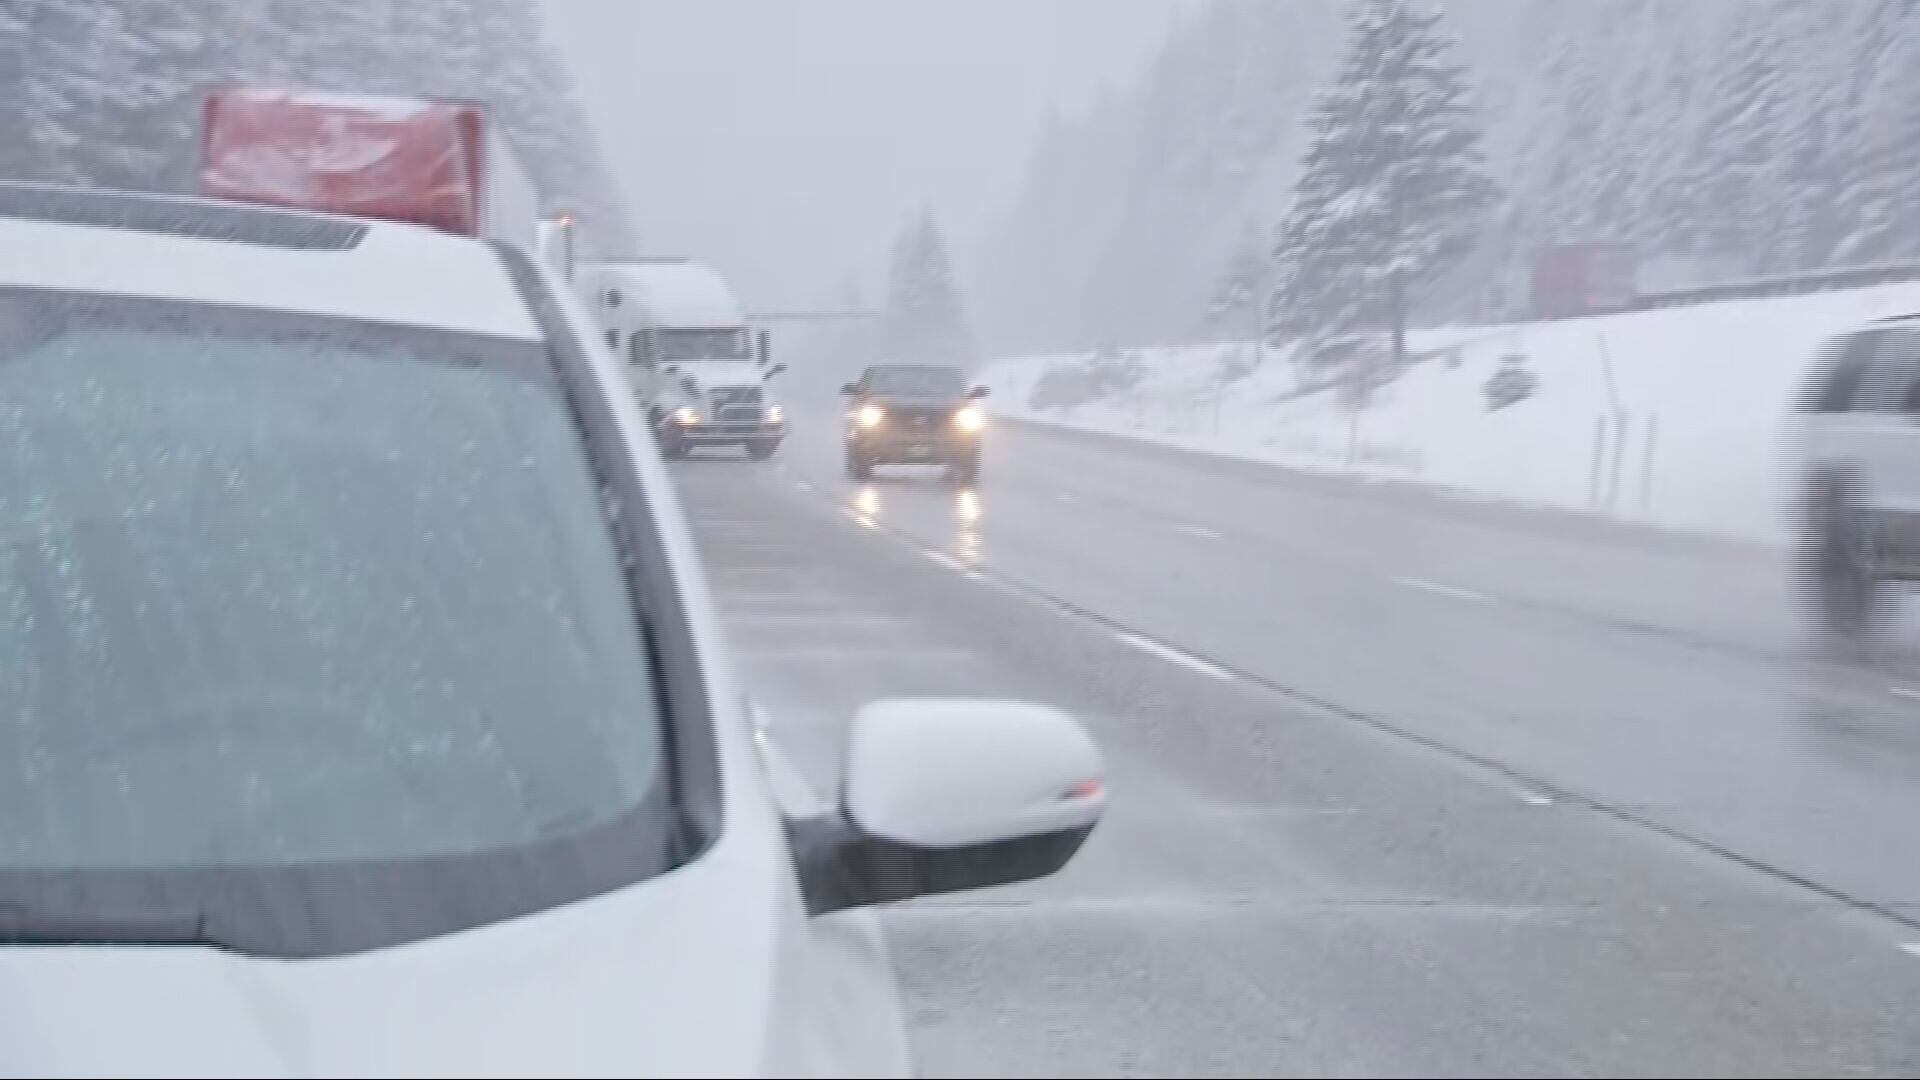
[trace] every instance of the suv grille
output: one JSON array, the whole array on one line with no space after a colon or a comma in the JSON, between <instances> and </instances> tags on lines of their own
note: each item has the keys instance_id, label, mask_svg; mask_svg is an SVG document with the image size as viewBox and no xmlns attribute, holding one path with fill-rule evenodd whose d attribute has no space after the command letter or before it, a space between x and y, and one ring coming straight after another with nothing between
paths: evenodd
<instances>
[{"instance_id":1,"label":"suv grille","mask_svg":"<svg viewBox=\"0 0 1920 1080\"><path fill-rule=\"evenodd\" d=\"M896 425L903 430L938 430L946 421L950 410L945 408L906 408L894 407L886 410Z\"/></svg>"}]
</instances>

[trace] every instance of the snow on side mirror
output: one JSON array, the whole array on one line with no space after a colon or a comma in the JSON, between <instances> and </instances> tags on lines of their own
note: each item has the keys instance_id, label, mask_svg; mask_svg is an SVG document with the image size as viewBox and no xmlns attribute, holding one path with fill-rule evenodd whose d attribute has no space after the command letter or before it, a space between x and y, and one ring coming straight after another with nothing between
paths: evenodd
<instances>
[{"instance_id":1,"label":"snow on side mirror","mask_svg":"<svg viewBox=\"0 0 1920 1080\"><path fill-rule=\"evenodd\" d=\"M1104 763L1082 725L1058 710L1021 702L955 699L905 699L871 703L856 715L849 731L843 800L839 811L790 824L808 910L812 914L1033 879L1054 873L1072 857L1097 822L1105 806Z\"/></svg>"}]
</instances>

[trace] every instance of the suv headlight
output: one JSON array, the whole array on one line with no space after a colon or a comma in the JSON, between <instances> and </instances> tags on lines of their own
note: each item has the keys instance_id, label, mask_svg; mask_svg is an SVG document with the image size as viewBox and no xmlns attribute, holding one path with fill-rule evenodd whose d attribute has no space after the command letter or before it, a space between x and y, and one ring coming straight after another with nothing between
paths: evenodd
<instances>
[{"instance_id":1,"label":"suv headlight","mask_svg":"<svg viewBox=\"0 0 1920 1080\"><path fill-rule=\"evenodd\" d=\"M676 422L684 426L696 426L700 420L698 412L690 407L682 407L677 409L674 415Z\"/></svg>"},{"instance_id":2,"label":"suv headlight","mask_svg":"<svg viewBox=\"0 0 1920 1080\"><path fill-rule=\"evenodd\" d=\"M953 422L960 430L970 433L979 432L984 427L985 419L984 413L978 406L970 405L962 408L953 415Z\"/></svg>"},{"instance_id":3,"label":"suv headlight","mask_svg":"<svg viewBox=\"0 0 1920 1080\"><path fill-rule=\"evenodd\" d=\"M879 426L884 421L884 412L879 406L870 404L862 407L857 414L858 424L864 428L873 428Z\"/></svg>"},{"instance_id":4,"label":"suv headlight","mask_svg":"<svg viewBox=\"0 0 1920 1080\"><path fill-rule=\"evenodd\" d=\"M783 411L781 406L777 405L770 405L765 408L764 418L767 423L780 423L783 419Z\"/></svg>"}]
</instances>

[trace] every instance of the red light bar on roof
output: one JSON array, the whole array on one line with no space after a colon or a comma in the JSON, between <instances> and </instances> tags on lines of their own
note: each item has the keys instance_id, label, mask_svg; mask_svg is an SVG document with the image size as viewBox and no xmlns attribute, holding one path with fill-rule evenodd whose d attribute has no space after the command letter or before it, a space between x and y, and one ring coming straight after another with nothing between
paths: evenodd
<instances>
[{"instance_id":1,"label":"red light bar on roof","mask_svg":"<svg viewBox=\"0 0 1920 1080\"><path fill-rule=\"evenodd\" d=\"M203 108L201 189L216 198L422 224L469 236L480 235L484 214L482 185L486 167L485 116L479 105L464 103L312 92L235 88L210 92Z\"/></svg>"}]
</instances>

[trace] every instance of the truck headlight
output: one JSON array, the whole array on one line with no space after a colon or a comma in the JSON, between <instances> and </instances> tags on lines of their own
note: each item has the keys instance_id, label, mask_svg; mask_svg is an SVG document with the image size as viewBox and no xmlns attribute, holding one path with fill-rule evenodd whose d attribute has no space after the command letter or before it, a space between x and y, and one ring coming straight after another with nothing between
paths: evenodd
<instances>
[{"instance_id":1,"label":"truck headlight","mask_svg":"<svg viewBox=\"0 0 1920 1080\"><path fill-rule=\"evenodd\" d=\"M958 410L953 417L954 424L964 432L972 433L979 432L984 427L985 419L983 411L977 406L969 405Z\"/></svg>"},{"instance_id":2,"label":"truck headlight","mask_svg":"<svg viewBox=\"0 0 1920 1080\"><path fill-rule=\"evenodd\" d=\"M764 418L767 423L780 423L783 419L783 411L781 407L777 405L769 405L765 411Z\"/></svg>"},{"instance_id":3,"label":"truck headlight","mask_svg":"<svg viewBox=\"0 0 1920 1080\"><path fill-rule=\"evenodd\" d=\"M864 428L873 428L879 426L884 421L884 412L879 406L870 404L862 407L858 414L858 424Z\"/></svg>"},{"instance_id":4,"label":"truck headlight","mask_svg":"<svg viewBox=\"0 0 1920 1080\"><path fill-rule=\"evenodd\" d=\"M697 411L690 407L682 407L677 409L674 415L676 422L683 426L695 426L699 424L700 417Z\"/></svg>"}]
</instances>

